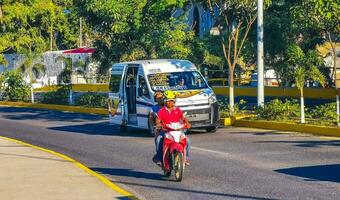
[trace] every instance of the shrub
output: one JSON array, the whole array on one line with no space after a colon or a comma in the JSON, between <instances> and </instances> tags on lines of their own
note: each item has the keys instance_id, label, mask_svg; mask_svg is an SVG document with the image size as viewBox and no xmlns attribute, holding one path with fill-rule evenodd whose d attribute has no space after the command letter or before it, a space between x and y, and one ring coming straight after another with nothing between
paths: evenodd
<instances>
[{"instance_id":1,"label":"shrub","mask_svg":"<svg viewBox=\"0 0 340 200\"><path fill-rule=\"evenodd\" d=\"M76 103L77 105L86 107L97 108L107 108L107 97L101 94L93 93L87 93L83 95L76 101Z\"/></svg>"},{"instance_id":2,"label":"shrub","mask_svg":"<svg viewBox=\"0 0 340 200\"><path fill-rule=\"evenodd\" d=\"M317 106L311 111L311 117L315 119L327 121L336 121L337 117L336 112L336 103L328 103L328 104Z\"/></svg>"},{"instance_id":3,"label":"shrub","mask_svg":"<svg viewBox=\"0 0 340 200\"><path fill-rule=\"evenodd\" d=\"M227 98L219 98L218 100L219 108L221 115L222 118L226 117L230 117L231 115L231 105L230 107L228 100L227 102ZM244 110L244 104L248 103L244 100L242 98L239 102L234 105L234 115L241 114Z\"/></svg>"},{"instance_id":4,"label":"shrub","mask_svg":"<svg viewBox=\"0 0 340 200\"><path fill-rule=\"evenodd\" d=\"M299 117L300 115L300 106L297 100L291 100L291 101L287 99L283 101L282 101L278 99L274 99L268 103L263 107L257 108L256 112L258 116L258 118L262 119L271 120L286 120Z\"/></svg>"},{"instance_id":5,"label":"shrub","mask_svg":"<svg viewBox=\"0 0 340 200\"><path fill-rule=\"evenodd\" d=\"M23 79L20 73L13 71L7 71L9 72L4 72L1 76L1 84L1 95L3 100L12 101L27 101L29 100L30 92L30 88L27 84Z\"/></svg>"},{"instance_id":6,"label":"shrub","mask_svg":"<svg viewBox=\"0 0 340 200\"><path fill-rule=\"evenodd\" d=\"M64 105L68 104L69 90L67 87L62 87L55 91L53 91L47 92L42 95L42 99L41 101L42 103L51 104L59 104Z\"/></svg>"}]
</instances>

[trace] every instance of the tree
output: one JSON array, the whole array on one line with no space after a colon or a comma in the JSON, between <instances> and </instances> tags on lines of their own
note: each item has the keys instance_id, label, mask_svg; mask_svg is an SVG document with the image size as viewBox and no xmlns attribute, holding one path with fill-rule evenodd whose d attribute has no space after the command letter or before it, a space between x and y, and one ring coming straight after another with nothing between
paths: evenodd
<instances>
[{"instance_id":1,"label":"tree","mask_svg":"<svg viewBox=\"0 0 340 200\"><path fill-rule=\"evenodd\" d=\"M36 77L40 74L45 71L45 67L38 61L42 53L48 50L53 50L64 47L71 47L76 46L76 42L72 45L70 45L74 39L75 31L73 20L69 20L64 11L72 6L72 1L68 0L55 0L33 1L23 1L5 0L0 2L0 54L0 63L6 63L3 54L8 53L14 53L22 55L24 60L19 70L29 77L31 89L31 96L32 104L34 101L33 89L32 85Z\"/></svg>"},{"instance_id":2,"label":"tree","mask_svg":"<svg viewBox=\"0 0 340 200\"><path fill-rule=\"evenodd\" d=\"M40 56L40 54L33 52L29 52L24 55L24 59L23 63L19 66L18 70L25 76L28 76L29 80L29 84L31 93L31 103L34 103L34 97L33 84L36 80L38 78L43 74L44 74L46 69L44 65L39 62Z\"/></svg>"},{"instance_id":3,"label":"tree","mask_svg":"<svg viewBox=\"0 0 340 200\"><path fill-rule=\"evenodd\" d=\"M156 58L187 58L192 55L191 47L192 35L186 26L175 19L171 17L175 9L183 7L187 0L155 0L151 1L129 0L125 1L111 0L100 2L93 0L86 1L82 0L76 2L77 9L86 22L95 32L94 46L97 50L92 57L100 63L100 67L99 74L106 74L112 63L129 60Z\"/></svg>"},{"instance_id":4,"label":"tree","mask_svg":"<svg viewBox=\"0 0 340 200\"><path fill-rule=\"evenodd\" d=\"M340 78L337 77L336 60L336 42L334 38L340 38L340 5L339 1L329 0L305 0L298 3L293 9L296 20L301 25L306 28L311 28L317 29L323 34L325 38L331 45L333 60L333 69L334 83L336 91L337 111L337 120L338 126L340 125L339 120L340 116L339 95L339 89L336 84L336 80Z\"/></svg>"},{"instance_id":5,"label":"tree","mask_svg":"<svg viewBox=\"0 0 340 200\"><path fill-rule=\"evenodd\" d=\"M304 87L307 80L312 80L317 82L324 86L325 82L325 78L320 71L318 67L323 64L322 58L314 51L309 51L305 54L301 48L298 45L294 44L289 46L287 50L288 62L296 68L294 73L295 77L295 83L300 92L301 115L301 123L305 123L305 117L304 94Z\"/></svg>"},{"instance_id":6,"label":"tree","mask_svg":"<svg viewBox=\"0 0 340 200\"><path fill-rule=\"evenodd\" d=\"M229 72L229 102L231 109L233 115L234 99L234 77L235 69L237 65L240 61L242 50L247 39L250 30L256 19L257 15L257 11L256 9L257 5L256 1L243 0L239 1L227 0L220 1L214 0L207 0L203 1L208 8L215 21L215 25L219 31L220 41L223 51L223 55L226 62L228 66ZM266 0L265 5L269 5L270 1Z\"/></svg>"},{"instance_id":7,"label":"tree","mask_svg":"<svg viewBox=\"0 0 340 200\"><path fill-rule=\"evenodd\" d=\"M15 71L7 71L0 74L0 78L3 83L2 88L2 93L1 95L3 99L11 101L24 101L28 100L29 94L29 88L26 83L23 79L20 73L19 73Z\"/></svg>"}]
</instances>

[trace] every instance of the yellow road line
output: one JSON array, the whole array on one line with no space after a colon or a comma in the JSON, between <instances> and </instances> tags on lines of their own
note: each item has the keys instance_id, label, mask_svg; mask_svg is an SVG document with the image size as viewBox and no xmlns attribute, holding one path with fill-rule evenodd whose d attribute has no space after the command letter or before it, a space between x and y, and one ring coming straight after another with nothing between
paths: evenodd
<instances>
[{"instance_id":1,"label":"yellow road line","mask_svg":"<svg viewBox=\"0 0 340 200\"><path fill-rule=\"evenodd\" d=\"M126 197L132 200L138 200L138 198L132 194L121 188L115 184L113 183L104 176L99 174L92 170L87 167L79 162L63 154L44 148L37 146L18 140L15 139L2 136L0 136L0 138L20 144L34 148L57 156L63 158L63 159L72 163L78 167L82 169L90 175L94 176L95 177L105 184L105 185L109 187L113 190Z\"/></svg>"}]
</instances>

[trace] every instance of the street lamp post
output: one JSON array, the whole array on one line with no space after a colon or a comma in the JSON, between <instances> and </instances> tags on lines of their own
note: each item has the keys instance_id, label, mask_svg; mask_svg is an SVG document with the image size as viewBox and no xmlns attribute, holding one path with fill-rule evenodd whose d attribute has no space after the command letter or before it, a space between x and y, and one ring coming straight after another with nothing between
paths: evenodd
<instances>
[{"instance_id":1,"label":"street lamp post","mask_svg":"<svg viewBox=\"0 0 340 200\"><path fill-rule=\"evenodd\" d=\"M258 79L257 84L258 82L257 97L257 104L260 108L264 106L264 59L263 34L264 30L263 23L263 0L258 0L257 13L258 13L257 20L257 55Z\"/></svg>"}]
</instances>

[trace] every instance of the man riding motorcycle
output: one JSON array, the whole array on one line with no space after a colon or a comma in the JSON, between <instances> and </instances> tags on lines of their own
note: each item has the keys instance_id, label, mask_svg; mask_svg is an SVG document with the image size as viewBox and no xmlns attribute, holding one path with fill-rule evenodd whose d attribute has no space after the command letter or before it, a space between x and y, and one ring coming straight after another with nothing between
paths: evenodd
<instances>
[{"instance_id":1,"label":"man riding motorcycle","mask_svg":"<svg viewBox=\"0 0 340 200\"><path fill-rule=\"evenodd\" d=\"M154 162L158 163L163 159L158 155L162 156L162 149L164 133L161 131L164 124L168 124L172 123L181 122L186 125L187 129L191 128L191 125L183 114L183 113L179 107L175 107L176 97L175 93L171 91L165 91L163 94L163 99L165 106L164 106L159 110L157 119L156 120L156 126L158 130L160 133L156 139L157 153L156 159L152 159L154 160ZM187 156L186 165L189 165L189 151L190 143L188 137L187 140L187 149L186 147Z\"/></svg>"},{"instance_id":2,"label":"man riding motorcycle","mask_svg":"<svg viewBox=\"0 0 340 200\"><path fill-rule=\"evenodd\" d=\"M155 144L156 152L157 152L155 156L154 154L153 161L156 162L162 158L161 152L162 153L160 149L160 151L158 150L159 146L157 146L160 142L160 140L162 136L159 137L160 131L155 130L156 124L156 120L158 117L158 111L164 106L163 97L163 92L161 91L156 91L154 94L154 99L157 104L152 107L150 112L149 119L153 127L149 127L153 129Z\"/></svg>"}]
</instances>

